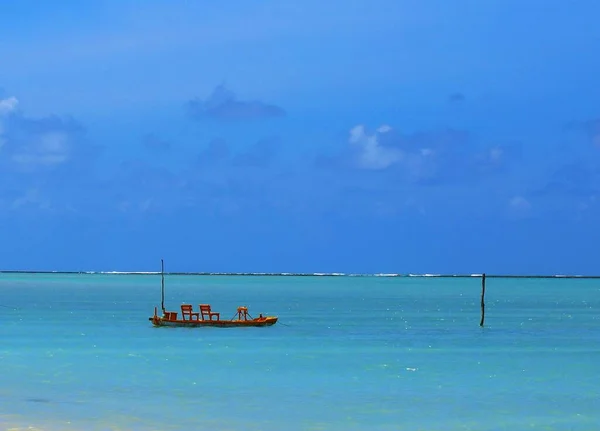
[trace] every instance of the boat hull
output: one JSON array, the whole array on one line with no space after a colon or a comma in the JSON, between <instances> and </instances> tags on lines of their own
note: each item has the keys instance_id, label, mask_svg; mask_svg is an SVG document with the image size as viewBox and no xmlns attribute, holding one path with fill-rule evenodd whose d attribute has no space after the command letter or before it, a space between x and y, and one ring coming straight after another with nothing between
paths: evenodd
<instances>
[{"instance_id":1,"label":"boat hull","mask_svg":"<svg viewBox=\"0 0 600 431\"><path fill-rule=\"evenodd\" d=\"M157 327L187 327L191 328L206 327L223 327L227 328L236 327L261 327L274 325L277 321L279 317L270 316L246 320L171 320L158 316L154 316L149 318L153 325Z\"/></svg>"}]
</instances>

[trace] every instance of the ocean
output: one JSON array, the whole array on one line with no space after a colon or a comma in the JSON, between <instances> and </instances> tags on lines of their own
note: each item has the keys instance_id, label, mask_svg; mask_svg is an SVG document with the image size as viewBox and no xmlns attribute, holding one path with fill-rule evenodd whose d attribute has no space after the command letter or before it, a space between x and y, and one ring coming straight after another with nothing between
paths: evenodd
<instances>
[{"instance_id":1,"label":"ocean","mask_svg":"<svg viewBox=\"0 0 600 431\"><path fill-rule=\"evenodd\" d=\"M247 305L251 315L278 315L279 321L275 326L258 328L154 328L148 320L160 302L160 275L80 274L0 274L0 429L9 430L366 430L439 431L470 430L600 430L600 280L561 278L487 278L485 327L479 327L481 282L479 277L222 276L166 275L166 309L180 312L180 303L208 303L225 318L232 317L239 305Z\"/></svg>"}]
</instances>

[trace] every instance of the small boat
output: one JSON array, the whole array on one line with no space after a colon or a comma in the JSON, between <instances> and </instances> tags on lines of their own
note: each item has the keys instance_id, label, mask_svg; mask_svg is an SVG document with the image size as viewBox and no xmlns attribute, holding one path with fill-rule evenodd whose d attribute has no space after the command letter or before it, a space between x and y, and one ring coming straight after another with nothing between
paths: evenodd
<instances>
[{"instance_id":1,"label":"small boat","mask_svg":"<svg viewBox=\"0 0 600 431\"><path fill-rule=\"evenodd\" d=\"M192 304L181 304L181 318L179 318L177 311L167 311L164 306L164 261L161 259L161 301L162 315L159 315L157 307L154 308L154 315L148 318L155 327L261 327L274 325L279 318L275 316L264 316L260 313L259 317L254 318L249 314L247 306L239 306L233 318L228 320L221 320L219 312L212 311L210 304L199 304L199 311L194 311Z\"/></svg>"}]
</instances>

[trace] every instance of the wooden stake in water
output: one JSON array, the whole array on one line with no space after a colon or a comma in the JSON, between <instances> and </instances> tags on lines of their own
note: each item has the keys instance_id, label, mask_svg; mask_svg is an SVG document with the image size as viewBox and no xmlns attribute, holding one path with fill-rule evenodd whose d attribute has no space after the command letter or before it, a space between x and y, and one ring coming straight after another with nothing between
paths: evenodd
<instances>
[{"instance_id":1,"label":"wooden stake in water","mask_svg":"<svg viewBox=\"0 0 600 431\"><path fill-rule=\"evenodd\" d=\"M164 261L165 260L161 259L161 305L163 313L164 314L165 313L164 300Z\"/></svg>"},{"instance_id":2,"label":"wooden stake in water","mask_svg":"<svg viewBox=\"0 0 600 431\"><path fill-rule=\"evenodd\" d=\"M485 312L485 304L484 300L485 292L485 284L486 276L484 272L482 275L482 284L481 305L481 315L480 326L482 327L484 326Z\"/></svg>"}]
</instances>

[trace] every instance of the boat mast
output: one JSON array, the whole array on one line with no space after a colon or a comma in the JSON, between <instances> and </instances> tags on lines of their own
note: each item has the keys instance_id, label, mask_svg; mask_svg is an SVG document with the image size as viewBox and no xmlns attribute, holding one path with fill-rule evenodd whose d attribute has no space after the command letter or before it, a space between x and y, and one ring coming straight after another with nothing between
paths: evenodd
<instances>
[{"instance_id":1,"label":"boat mast","mask_svg":"<svg viewBox=\"0 0 600 431\"><path fill-rule=\"evenodd\" d=\"M165 260L161 259L161 305L163 313L164 314L165 313L164 300L164 261Z\"/></svg>"}]
</instances>

